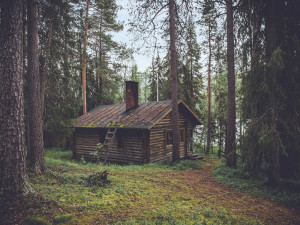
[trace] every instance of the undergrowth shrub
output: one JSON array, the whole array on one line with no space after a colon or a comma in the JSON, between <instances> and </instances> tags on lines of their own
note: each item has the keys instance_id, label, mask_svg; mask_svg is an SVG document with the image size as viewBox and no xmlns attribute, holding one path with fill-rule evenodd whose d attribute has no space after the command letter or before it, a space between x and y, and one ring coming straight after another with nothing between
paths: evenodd
<instances>
[{"instance_id":1,"label":"undergrowth shrub","mask_svg":"<svg viewBox=\"0 0 300 225\"><path fill-rule=\"evenodd\" d=\"M30 218L29 218L22 224L27 225L50 225L52 224L43 218L41 217L32 217Z\"/></svg>"},{"instance_id":2,"label":"undergrowth shrub","mask_svg":"<svg viewBox=\"0 0 300 225\"><path fill-rule=\"evenodd\" d=\"M226 224L230 225L243 224L249 224L247 225L256 224L262 224L261 222L253 219L240 216L233 215L229 213L225 210L217 210L210 208L204 208L204 209L192 211L186 216L182 218L176 218L176 214L171 210L166 213L159 212L154 215L153 214L153 218L143 219L138 220L124 221L116 223L118 225L124 224L127 225L168 225L170 224L175 225L184 225L188 224L201 225L206 225L208 224L213 225Z\"/></svg>"},{"instance_id":3,"label":"undergrowth shrub","mask_svg":"<svg viewBox=\"0 0 300 225\"><path fill-rule=\"evenodd\" d=\"M212 171L212 175L219 180L228 186L240 190L245 191L251 194L257 194L269 199L280 202L288 206L294 207L300 209L300 181L282 181L278 187L271 187L267 185L267 177L262 175L254 177L249 176L244 174L240 168L236 169L233 169L225 166L224 162L223 164L217 167Z\"/></svg>"},{"instance_id":4,"label":"undergrowth shrub","mask_svg":"<svg viewBox=\"0 0 300 225\"><path fill-rule=\"evenodd\" d=\"M87 178L87 182L89 186L100 186L100 187L104 186L104 185L109 183L108 176L108 171L104 169L101 169L101 170L95 173L94 173Z\"/></svg>"},{"instance_id":5,"label":"undergrowth shrub","mask_svg":"<svg viewBox=\"0 0 300 225\"><path fill-rule=\"evenodd\" d=\"M53 220L53 222L56 222L54 223L59 224L69 222L74 221L75 218L73 214L64 214L66 215L55 216Z\"/></svg>"},{"instance_id":6,"label":"undergrowth shrub","mask_svg":"<svg viewBox=\"0 0 300 225\"><path fill-rule=\"evenodd\" d=\"M48 173L49 175L58 181L63 184L77 184L86 185L87 183L88 178L87 175L83 174L77 174L61 173L51 170L49 170Z\"/></svg>"},{"instance_id":7,"label":"undergrowth shrub","mask_svg":"<svg viewBox=\"0 0 300 225\"><path fill-rule=\"evenodd\" d=\"M154 163L151 165L149 166L157 166L161 168L167 169L178 170L198 169L202 168L201 167L201 162L200 162L197 160L181 160L180 162L176 163L169 161L160 162Z\"/></svg>"}]
</instances>

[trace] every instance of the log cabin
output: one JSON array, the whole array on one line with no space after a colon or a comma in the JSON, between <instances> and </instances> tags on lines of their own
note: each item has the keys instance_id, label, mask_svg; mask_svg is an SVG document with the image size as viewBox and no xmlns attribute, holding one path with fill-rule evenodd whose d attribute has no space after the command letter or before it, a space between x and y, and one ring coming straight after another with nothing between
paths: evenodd
<instances>
[{"instance_id":1,"label":"log cabin","mask_svg":"<svg viewBox=\"0 0 300 225\"><path fill-rule=\"evenodd\" d=\"M168 160L172 160L172 118L171 114L172 110L172 105L171 100L138 103L138 83L133 81L126 81L126 104L108 105L102 105L90 111L86 114L78 118L78 122L75 126L75 130L73 134L73 157L77 159L94 160L106 161L118 163L131 163L140 164ZM195 126L203 124L197 116L182 100L178 100L180 148L180 157L183 158L187 156L191 131ZM98 148L97 143L101 143L102 148Z\"/></svg>"}]
</instances>

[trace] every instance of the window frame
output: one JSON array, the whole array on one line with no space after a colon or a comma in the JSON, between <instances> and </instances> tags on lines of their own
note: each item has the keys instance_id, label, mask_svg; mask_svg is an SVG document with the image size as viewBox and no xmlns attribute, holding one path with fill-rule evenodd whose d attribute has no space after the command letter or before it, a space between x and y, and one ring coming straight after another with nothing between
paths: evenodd
<instances>
[{"instance_id":1,"label":"window frame","mask_svg":"<svg viewBox=\"0 0 300 225\"><path fill-rule=\"evenodd\" d=\"M172 147L173 145L173 131L170 129L166 129L164 133L165 135L165 146L168 147ZM186 133L184 128L180 129L179 130L179 143L180 145L184 145L186 141L185 133ZM168 135L171 134L172 144L169 144L169 140L170 140Z\"/></svg>"},{"instance_id":2,"label":"window frame","mask_svg":"<svg viewBox=\"0 0 300 225\"><path fill-rule=\"evenodd\" d=\"M180 144L184 144L185 142L185 138L186 140L185 135L185 129L179 129L179 134L180 132L179 136L180 134Z\"/></svg>"},{"instance_id":3,"label":"window frame","mask_svg":"<svg viewBox=\"0 0 300 225\"><path fill-rule=\"evenodd\" d=\"M117 132L116 137L117 135L116 140L117 138L116 143L117 151L120 152L126 152L127 148L126 141L127 143L127 138L125 134L123 133L118 133ZM121 140L123 144L123 148L120 148L119 142L121 137L122 140Z\"/></svg>"},{"instance_id":4,"label":"window frame","mask_svg":"<svg viewBox=\"0 0 300 225\"><path fill-rule=\"evenodd\" d=\"M165 146L169 147L168 146L170 147L173 146L173 134L172 130L165 130ZM172 143L170 144L168 144L168 141L171 139L168 139L168 134L172 135L171 136Z\"/></svg>"}]
</instances>

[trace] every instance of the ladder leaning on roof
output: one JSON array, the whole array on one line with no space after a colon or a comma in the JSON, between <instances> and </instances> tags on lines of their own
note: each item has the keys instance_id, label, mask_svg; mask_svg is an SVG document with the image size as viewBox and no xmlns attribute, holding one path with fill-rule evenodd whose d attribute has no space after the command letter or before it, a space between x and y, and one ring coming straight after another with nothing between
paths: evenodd
<instances>
[{"instance_id":1,"label":"ladder leaning on roof","mask_svg":"<svg viewBox=\"0 0 300 225\"><path fill-rule=\"evenodd\" d=\"M114 142L114 141L116 134L118 126L121 117L120 115L117 122L114 127L113 125L113 121L112 123L110 127L109 127L107 132L106 135L103 145L103 150L106 151L104 162L104 164L105 166L108 159L110 151L111 151L111 147Z\"/></svg>"}]
</instances>

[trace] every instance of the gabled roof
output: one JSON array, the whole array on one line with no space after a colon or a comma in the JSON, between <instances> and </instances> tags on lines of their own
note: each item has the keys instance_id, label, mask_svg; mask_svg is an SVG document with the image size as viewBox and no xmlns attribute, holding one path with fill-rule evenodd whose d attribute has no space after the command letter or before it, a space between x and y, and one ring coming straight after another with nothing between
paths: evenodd
<instances>
[{"instance_id":1,"label":"gabled roof","mask_svg":"<svg viewBox=\"0 0 300 225\"><path fill-rule=\"evenodd\" d=\"M169 113L172 111L172 107L171 100L165 101L156 101L150 102L140 103L134 108L132 110L126 111L126 104L110 105L103 105L96 108L90 111L85 115L78 118L78 123L74 126L77 128L81 127L94 128L106 128L116 123L120 116L119 128L149 129L150 129ZM188 118L192 120L195 125L201 125L202 123L200 120L182 100L178 101L179 106L179 110L183 112Z\"/></svg>"}]
</instances>

